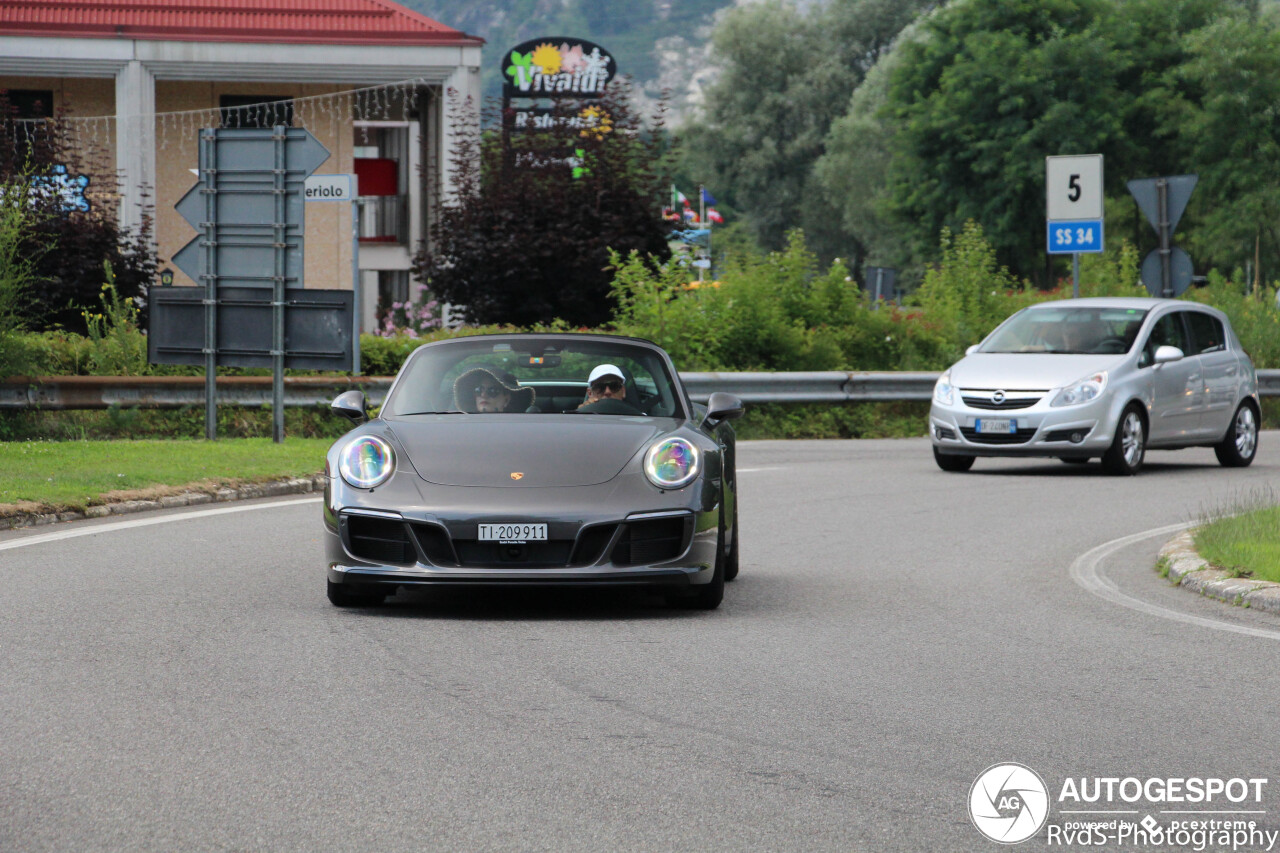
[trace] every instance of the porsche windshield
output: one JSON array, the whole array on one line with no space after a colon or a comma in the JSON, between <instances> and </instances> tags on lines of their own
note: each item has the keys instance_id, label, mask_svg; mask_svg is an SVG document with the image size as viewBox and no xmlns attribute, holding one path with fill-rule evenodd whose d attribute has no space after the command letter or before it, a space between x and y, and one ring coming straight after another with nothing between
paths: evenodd
<instances>
[{"instance_id":1,"label":"porsche windshield","mask_svg":"<svg viewBox=\"0 0 1280 853\"><path fill-rule=\"evenodd\" d=\"M413 354L384 406L384 416L404 416L427 413L542 414L580 413L685 418L685 410L662 356L654 350L622 340L578 340L542 338L496 340L477 337L424 347Z\"/></svg>"},{"instance_id":2,"label":"porsche windshield","mask_svg":"<svg viewBox=\"0 0 1280 853\"><path fill-rule=\"evenodd\" d=\"M1132 348L1147 312L1142 309L1056 306L1051 308L1029 308L1013 316L995 331L980 347L978 352L986 353L1124 354Z\"/></svg>"}]
</instances>

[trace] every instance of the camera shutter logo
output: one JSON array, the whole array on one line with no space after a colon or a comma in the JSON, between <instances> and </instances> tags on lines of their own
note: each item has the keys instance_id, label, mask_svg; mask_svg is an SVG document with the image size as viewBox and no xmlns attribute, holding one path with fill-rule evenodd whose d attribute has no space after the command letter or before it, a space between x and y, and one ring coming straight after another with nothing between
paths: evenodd
<instances>
[{"instance_id":1,"label":"camera shutter logo","mask_svg":"<svg viewBox=\"0 0 1280 853\"><path fill-rule=\"evenodd\" d=\"M1049 798L1047 788L1042 778L1034 771L1023 765L1015 763L1001 763L989 767L980 774L971 787L968 804L971 819L975 827L987 838L1003 844L1016 844L1033 837L1046 822L1049 810Z\"/></svg>"}]
</instances>

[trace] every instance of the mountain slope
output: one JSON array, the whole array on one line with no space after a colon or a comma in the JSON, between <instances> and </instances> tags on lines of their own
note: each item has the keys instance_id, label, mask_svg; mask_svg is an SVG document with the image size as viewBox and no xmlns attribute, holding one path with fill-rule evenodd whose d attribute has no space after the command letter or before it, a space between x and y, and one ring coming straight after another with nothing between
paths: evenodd
<instances>
[{"instance_id":1,"label":"mountain slope","mask_svg":"<svg viewBox=\"0 0 1280 853\"><path fill-rule=\"evenodd\" d=\"M443 0L400 0L401 4L445 24L486 40L483 52L482 77L485 97L500 96L502 56L517 43L542 36L569 36L594 41L616 57L619 74L632 76L646 97L657 98L664 88L670 90L673 120L687 112L691 105L700 102L701 88L711 73L708 66L709 38L716 11L733 4L733 0L475 0L465 3L450 3Z\"/></svg>"}]
</instances>

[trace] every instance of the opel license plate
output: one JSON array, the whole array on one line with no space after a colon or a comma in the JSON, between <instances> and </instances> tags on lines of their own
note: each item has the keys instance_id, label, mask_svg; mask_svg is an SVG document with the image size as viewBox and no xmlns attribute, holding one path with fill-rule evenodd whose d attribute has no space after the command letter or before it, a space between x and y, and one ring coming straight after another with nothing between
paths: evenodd
<instances>
[{"instance_id":1,"label":"opel license plate","mask_svg":"<svg viewBox=\"0 0 1280 853\"><path fill-rule=\"evenodd\" d=\"M545 523L538 524L516 523L504 523L502 524L479 524L478 541L495 541L505 544L523 544L529 541L547 541L547 527Z\"/></svg>"},{"instance_id":2,"label":"opel license plate","mask_svg":"<svg viewBox=\"0 0 1280 853\"><path fill-rule=\"evenodd\" d=\"M991 419L983 418L981 419L976 419L975 424L976 431L981 434L990 434L994 433L1005 434L1013 434L1017 432L1017 421L1010 419Z\"/></svg>"}]
</instances>

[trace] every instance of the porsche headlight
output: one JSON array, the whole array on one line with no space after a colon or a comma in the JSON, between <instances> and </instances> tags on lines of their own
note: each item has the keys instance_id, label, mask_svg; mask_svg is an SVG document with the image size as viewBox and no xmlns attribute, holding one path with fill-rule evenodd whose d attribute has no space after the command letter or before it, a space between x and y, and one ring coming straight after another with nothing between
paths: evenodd
<instances>
[{"instance_id":1,"label":"porsche headlight","mask_svg":"<svg viewBox=\"0 0 1280 853\"><path fill-rule=\"evenodd\" d=\"M371 435L364 435L350 442L342 450L339 456L339 468L343 479L356 488L371 489L383 483L393 474L395 466L394 454L390 445L382 439Z\"/></svg>"},{"instance_id":2,"label":"porsche headlight","mask_svg":"<svg viewBox=\"0 0 1280 853\"><path fill-rule=\"evenodd\" d=\"M1063 388L1054 398L1051 403L1051 407L1060 407L1078 405L1093 401L1102 393L1106 386L1108 375L1106 371L1100 371Z\"/></svg>"},{"instance_id":3,"label":"porsche headlight","mask_svg":"<svg viewBox=\"0 0 1280 853\"><path fill-rule=\"evenodd\" d=\"M692 443L682 438L668 438L657 442L651 446L645 456L644 469L647 477L654 485L662 489L678 489L687 485L698 475L700 468L700 453Z\"/></svg>"},{"instance_id":4,"label":"porsche headlight","mask_svg":"<svg viewBox=\"0 0 1280 853\"><path fill-rule=\"evenodd\" d=\"M954 390L950 382L950 374L948 370L940 376L935 385L934 394L934 399L941 404L949 406L953 404L953 394Z\"/></svg>"}]
</instances>

